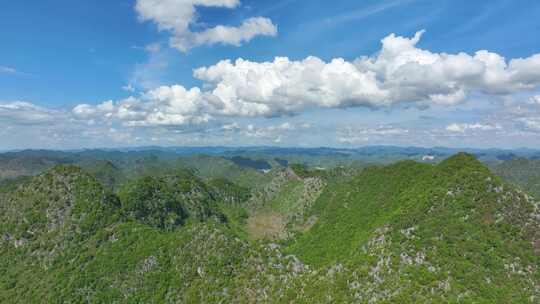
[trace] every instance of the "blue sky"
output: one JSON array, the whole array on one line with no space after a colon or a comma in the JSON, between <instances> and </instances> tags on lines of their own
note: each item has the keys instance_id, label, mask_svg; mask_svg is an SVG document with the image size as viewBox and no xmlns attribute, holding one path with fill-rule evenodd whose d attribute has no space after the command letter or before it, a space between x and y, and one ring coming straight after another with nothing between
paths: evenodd
<instances>
[{"instance_id":1,"label":"blue sky","mask_svg":"<svg viewBox=\"0 0 540 304\"><path fill-rule=\"evenodd\" d=\"M540 3L532 1L436 1L419 0L387 1L337 1L145 0L90 1L41 0L4 2L0 17L0 149L108 147L152 145L210 145L355 146L382 144L429 146L520 147L540 148L540 55L540 40L536 37L540 29ZM503 62L504 69L493 64L493 58Z\"/></svg>"}]
</instances>

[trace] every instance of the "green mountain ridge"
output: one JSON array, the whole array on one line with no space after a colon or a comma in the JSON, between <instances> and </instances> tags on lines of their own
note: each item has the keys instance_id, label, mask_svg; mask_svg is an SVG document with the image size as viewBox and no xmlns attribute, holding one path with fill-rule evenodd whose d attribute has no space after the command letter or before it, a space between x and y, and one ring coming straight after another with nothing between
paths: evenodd
<instances>
[{"instance_id":1,"label":"green mountain ridge","mask_svg":"<svg viewBox=\"0 0 540 304\"><path fill-rule=\"evenodd\" d=\"M540 205L530 196L493 175L485 166L468 154L458 154L436 165L404 161L387 166L372 166L362 170L313 171L296 167L272 173L274 182L253 191L224 179L202 179L187 169L170 174L137 177L124 183L115 194L91 175L75 167L60 166L14 186L10 185L0 197L0 257L5 263L0 264L0 303L52 302L57 303L429 303L537 303L540 299ZM288 234L285 238L250 237L248 222L260 210L279 214L290 224L283 227Z\"/></svg>"},{"instance_id":2,"label":"green mountain ridge","mask_svg":"<svg viewBox=\"0 0 540 304\"><path fill-rule=\"evenodd\" d=\"M494 173L501 177L505 180L514 184L538 198L540 195L540 159L530 159L520 157L514 158L495 165L491 167Z\"/></svg>"}]
</instances>

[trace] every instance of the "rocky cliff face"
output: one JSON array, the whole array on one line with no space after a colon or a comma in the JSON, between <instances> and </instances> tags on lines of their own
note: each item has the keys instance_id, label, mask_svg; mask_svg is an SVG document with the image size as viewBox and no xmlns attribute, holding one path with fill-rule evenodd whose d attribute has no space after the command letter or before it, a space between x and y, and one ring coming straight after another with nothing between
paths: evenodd
<instances>
[{"instance_id":1,"label":"rocky cliff face","mask_svg":"<svg viewBox=\"0 0 540 304\"><path fill-rule=\"evenodd\" d=\"M82 172L79 168L70 166L59 166L24 183L15 190L5 195L0 206L1 230L4 240L8 240L18 247L34 242L49 242L55 244L59 244L70 238L80 239L90 236L100 228L110 223L119 207L117 198L92 177Z\"/></svg>"}]
</instances>

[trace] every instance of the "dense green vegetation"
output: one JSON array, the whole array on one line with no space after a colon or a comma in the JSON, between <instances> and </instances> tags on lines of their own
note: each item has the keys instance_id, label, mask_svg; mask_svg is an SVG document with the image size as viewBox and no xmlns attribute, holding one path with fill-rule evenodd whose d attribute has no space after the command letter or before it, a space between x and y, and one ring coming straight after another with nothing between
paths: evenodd
<instances>
[{"instance_id":1,"label":"dense green vegetation","mask_svg":"<svg viewBox=\"0 0 540 304\"><path fill-rule=\"evenodd\" d=\"M81 164L83 169L73 166L57 166L33 177L0 183L0 282L0 303L366 303L538 303L540 296L540 207L533 198L501 180L470 154L458 154L435 165L404 160L387 166L370 166L364 169L345 167L318 169L297 162L281 163L266 174L251 168L242 168L224 158L197 156L200 162L187 164L186 159L155 157L116 159Z\"/></svg>"},{"instance_id":2,"label":"dense green vegetation","mask_svg":"<svg viewBox=\"0 0 540 304\"><path fill-rule=\"evenodd\" d=\"M468 302L535 302L540 276L537 268L540 262L538 243L540 232L537 203L531 203L532 198L517 191L510 191L481 164L467 155L460 154L434 167L411 162L401 162L388 167L369 168L353 179L350 183L339 185L336 192L325 192L313 210L319 217L319 221L311 230L294 241L289 250L311 265L343 265L343 280L358 279L359 292L380 288L376 293L368 292L369 298L414 303L434 300L444 302L464 299ZM384 294L384 290L392 291L397 294Z\"/></svg>"},{"instance_id":3,"label":"dense green vegetation","mask_svg":"<svg viewBox=\"0 0 540 304\"><path fill-rule=\"evenodd\" d=\"M494 173L500 176L505 180L518 186L538 198L540 198L540 159L530 159L521 157L519 158L514 158L492 166Z\"/></svg>"},{"instance_id":4,"label":"dense green vegetation","mask_svg":"<svg viewBox=\"0 0 540 304\"><path fill-rule=\"evenodd\" d=\"M194 155L178 155L174 153L167 153L158 151L124 152L109 152L96 150L78 153L74 153L47 151L28 151L0 154L0 183L8 180L26 176L36 175L57 165L76 165L97 178L103 185L115 190L128 180L138 177L168 175L175 174L178 170L185 169L193 170L197 176L204 179L217 178L224 178L245 187L256 187L267 182L268 178L266 174L252 167L249 162L246 166L236 163L232 160L222 156Z\"/></svg>"},{"instance_id":5,"label":"dense green vegetation","mask_svg":"<svg viewBox=\"0 0 540 304\"><path fill-rule=\"evenodd\" d=\"M325 191L315 205L312 211L319 219L316 225L307 233L299 237L292 247L308 261L317 264L327 264L349 258L354 251L358 249L358 244L365 243L374 230L382 226L403 207L402 193L412 187L424 187L416 183L431 179L429 175L435 168L429 165L407 161L386 167L369 167L351 180L345 183L339 181L329 187L334 191Z\"/></svg>"}]
</instances>

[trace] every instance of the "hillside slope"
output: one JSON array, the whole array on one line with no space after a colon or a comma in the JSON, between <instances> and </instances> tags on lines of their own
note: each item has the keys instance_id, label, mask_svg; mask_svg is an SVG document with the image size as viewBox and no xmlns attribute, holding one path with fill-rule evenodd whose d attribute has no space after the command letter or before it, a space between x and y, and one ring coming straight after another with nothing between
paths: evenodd
<instances>
[{"instance_id":1,"label":"hillside slope","mask_svg":"<svg viewBox=\"0 0 540 304\"><path fill-rule=\"evenodd\" d=\"M0 258L8 263L0 263L0 303L54 302L123 303L435 303L537 303L540 298L540 205L527 195L502 182L470 155L459 154L436 165L423 164L407 161L384 167L370 167L352 177L325 179L326 186L313 188L320 192L308 205L299 197L285 195L302 193L307 189L305 181L314 179L310 172L293 172L263 205L288 218L293 215L314 219L313 225L282 240L251 240L243 235L232 210L245 207L246 189L222 180L206 182L188 174L146 178L127 183L118 198L92 177L73 167L59 167L28 181L1 197Z\"/></svg>"},{"instance_id":2,"label":"hillside slope","mask_svg":"<svg viewBox=\"0 0 540 304\"><path fill-rule=\"evenodd\" d=\"M366 170L349 183L327 188L313 212L319 213L319 222L307 233L291 244L289 251L310 264L340 268L339 278L355 290L354 299L371 302L386 301L411 303L437 301L444 302L536 302L540 294L540 206L529 196L504 184L479 162L465 154L458 154L435 166L424 165L412 162L402 162L386 167L374 167Z\"/></svg>"},{"instance_id":3,"label":"hillside slope","mask_svg":"<svg viewBox=\"0 0 540 304\"><path fill-rule=\"evenodd\" d=\"M529 159L520 157L505 161L492 167L493 172L508 182L516 185L538 198L540 198L540 159Z\"/></svg>"}]
</instances>

